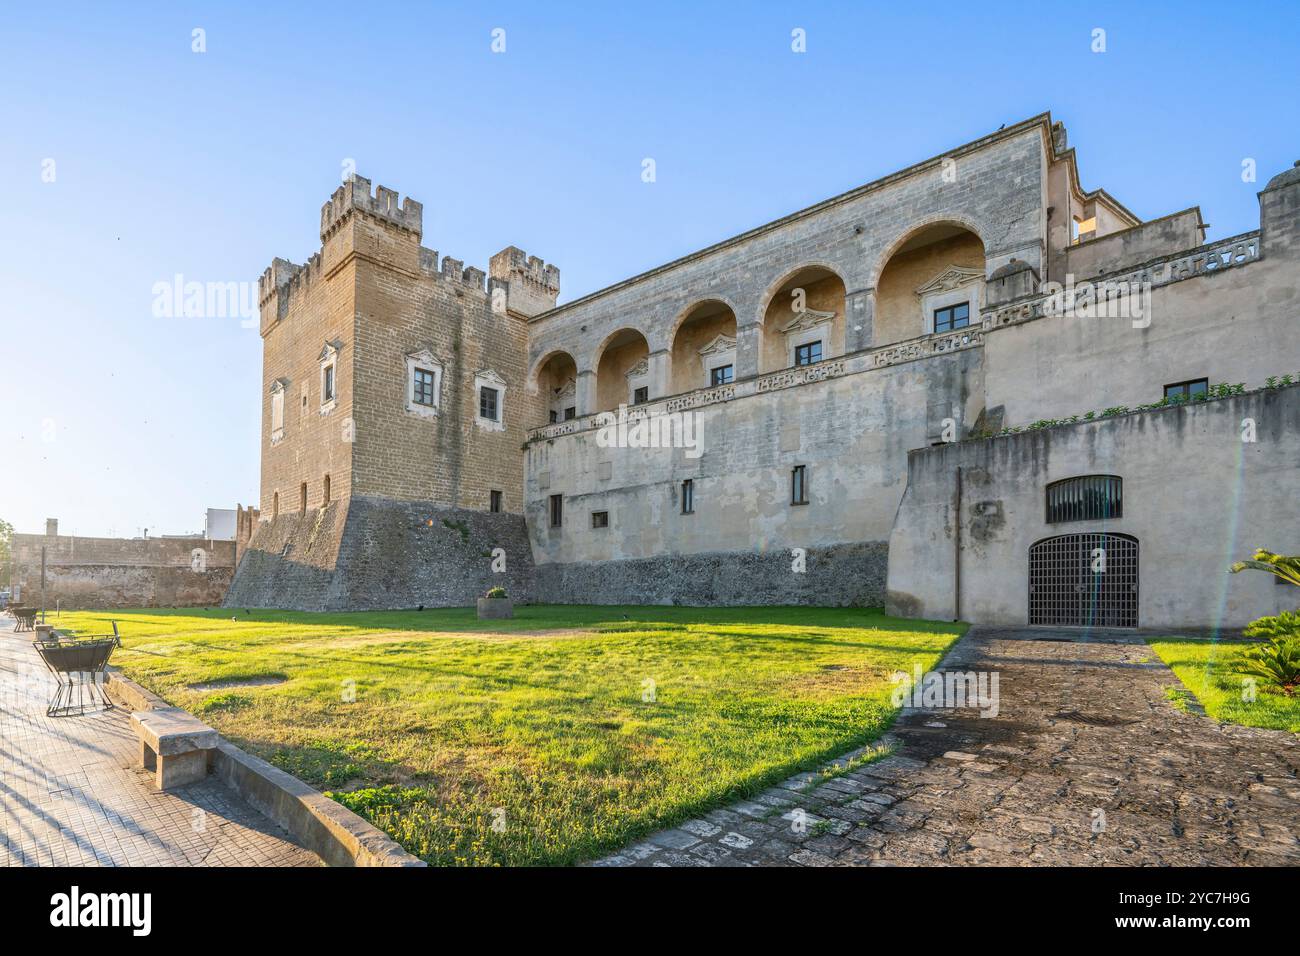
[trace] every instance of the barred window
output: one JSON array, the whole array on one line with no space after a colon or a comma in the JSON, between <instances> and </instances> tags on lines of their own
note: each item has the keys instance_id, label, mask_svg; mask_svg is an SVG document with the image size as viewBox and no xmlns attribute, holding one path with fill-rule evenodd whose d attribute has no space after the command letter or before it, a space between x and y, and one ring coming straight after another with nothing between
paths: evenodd
<instances>
[{"instance_id":1,"label":"barred window","mask_svg":"<svg viewBox=\"0 0 1300 956\"><path fill-rule=\"evenodd\" d=\"M1051 524L1075 521L1100 520L1121 517L1123 512L1122 480L1119 476L1099 475L1090 475L1061 480L1048 485L1046 499L1046 522Z\"/></svg>"},{"instance_id":2,"label":"barred window","mask_svg":"<svg viewBox=\"0 0 1300 956\"><path fill-rule=\"evenodd\" d=\"M608 528L608 511L594 511L591 514L592 528L597 529Z\"/></svg>"}]
</instances>

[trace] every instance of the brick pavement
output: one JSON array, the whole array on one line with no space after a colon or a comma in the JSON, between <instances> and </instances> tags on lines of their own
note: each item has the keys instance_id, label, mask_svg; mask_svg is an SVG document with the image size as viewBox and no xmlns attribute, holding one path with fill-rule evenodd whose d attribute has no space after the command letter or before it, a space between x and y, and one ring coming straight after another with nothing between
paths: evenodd
<instances>
[{"instance_id":1,"label":"brick pavement","mask_svg":"<svg viewBox=\"0 0 1300 956\"><path fill-rule=\"evenodd\" d=\"M1300 738L1290 733L1218 724L1205 716L1176 709L1164 697L1164 688L1182 684L1136 636L1096 635L1085 642L1068 633L1025 629L973 628L944 659L942 670L997 670L1001 703L997 717L980 717L975 710L905 709L886 741L896 747L891 755L832 776L800 774L745 800L655 834L597 862L610 866L1075 865L1300 865ZM851 754L827 766L842 768Z\"/></svg>"},{"instance_id":2,"label":"brick pavement","mask_svg":"<svg viewBox=\"0 0 1300 956\"><path fill-rule=\"evenodd\" d=\"M319 857L296 844L292 838L215 778L162 794L152 788L149 776L134 766L139 748L124 709L72 717L48 718L44 712L54 684L31 644L32 634L14 634L11 621L0 630L0 866L320 866Z\"/></svg>"}]
</instances>

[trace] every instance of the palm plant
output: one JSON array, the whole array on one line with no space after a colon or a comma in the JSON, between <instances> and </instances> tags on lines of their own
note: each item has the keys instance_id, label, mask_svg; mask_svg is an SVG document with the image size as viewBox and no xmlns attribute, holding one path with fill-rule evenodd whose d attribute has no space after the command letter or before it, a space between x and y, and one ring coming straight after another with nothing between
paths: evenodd
<instances>
[{"instance_id":1,"label":"palm plant","mask_svg":"<svg viewBox=\"0 0 1300 956\"><path fill-rule=\"evenodd\" d=\"M1231 565L1230 570L1233 574L1246 569L1263 570L1295 585L1300 587L1300 556L1288 556L1276 554L1264 549L1258 549L1252 560L1240 561Z\"/></svg>"}]
</instances>

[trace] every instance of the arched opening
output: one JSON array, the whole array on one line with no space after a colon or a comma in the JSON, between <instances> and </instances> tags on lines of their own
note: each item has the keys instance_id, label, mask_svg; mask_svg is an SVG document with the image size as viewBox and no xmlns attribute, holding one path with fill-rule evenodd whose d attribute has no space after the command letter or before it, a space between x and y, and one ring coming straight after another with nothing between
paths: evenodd
<instances>
[{"instance_id":1,"label":"arched opening","mask_svg":"<svg viewBox=\"0 0 1300 956\"><path fill-rule=\"evenodd\" d=\"M800 365L809 365L843 354L845 347L845 284L837 274L822 266L806 266L787 276L772 294L765 309L758 371L765 373Z\"/></svg>"},{"instance_id":2,"label":"arched opening","mask_svg":"<svg viewBox=\"0 0 1300 956\"><path fill-rule=\"evenodd\" d=\"M873 337L876 347L929 334L948 332L979 324L979 311L983 298L985 267L984 244L973 231L957 223L941 222L923 227L901 241L889 256L877 279Z\"/></svg>"},{"instance_id":3,"label":"arched opening","mask_svg":"<svg viewBox=\"0 0 1300 956\"><path fill-rule=\"evenodd\" d=\"M563 421L576 417L579 413L576 396L577 367L574 358L568 352L558 351L546 357L538 367L535 378L538 398L536 419L532 424L536 426Z\"/></svg>"},{"instance_id":4,"label":"arched opening","mask_svg":"<svg viewBox=\"0 0 1300 956\"><path fill-rule=\"evenodd\" d=\"M736 333L736 315L729 306L717 300L711 300L696 305L685 314L677 328L672 341L670 393L675 394L701 388L727 384L735 379Z\"/></svg>"},{"instance_id":5,"label":"arched opening","mask_svg":"<svg viewBox=\"0 0 1300 956\"><path fill-rule=\"evenodd\" d=\"M612 335L605 341L596 366L596 411L614 411L621 404L638 404L660 396L652 394L648 363L648 343L641 333L633 329L622 329Z\"/></svg>"},{"instance_id":6,"label":"arched opening","mask_svg":"<svg viewBox=\"0 0 1300 956\"><path fill-rule=\"evenodd\" d=\"M1029 549L1028 596L1028 618L1031 625L1132 628L1138 626L1139 570L1139 540L1131 535L1102 532L1088 532L1055 536L1035 542Z\"/></svg>"}]
</instances>

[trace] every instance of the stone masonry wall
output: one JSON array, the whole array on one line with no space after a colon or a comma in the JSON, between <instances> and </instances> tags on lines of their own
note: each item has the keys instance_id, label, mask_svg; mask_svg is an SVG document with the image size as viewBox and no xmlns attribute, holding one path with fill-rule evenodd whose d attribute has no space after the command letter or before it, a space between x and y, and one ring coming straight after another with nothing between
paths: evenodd
<instances>
[{"instance_id":1,"label":"stone masonry wall","mask_svg":"<svg viewBox=\"0 0 1300 956\"><path fill-rule=\"evenodd\" d=\"M266 607L320 611L470 606L492 586L503 586L514 599L525 602L533 598L533 563L522 516L451 508L430 502L405 502L354 496L345 508L333 503L323 514L289 515L262 524L245 554L225 605L233 607ZM493 550L499 548L505 552L505 571L493 571Z\"/></svg>"},{"instance_id":2,"label":"stone masonry wall","mask_svg":"<svg viewBox=\"0 0 1300 956\"><path fill-rule=\"evenodd\" d=\"M807 549L805 571L795 573L791 551L785 550L663 555L644 559L539 565L536 592L547 603L710 606L796 605L880 607L884 602L888 551L887 542L880 541Z\"/></svg>"}]
</instances>

